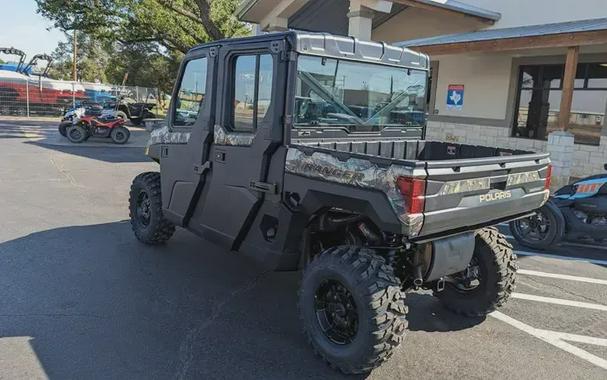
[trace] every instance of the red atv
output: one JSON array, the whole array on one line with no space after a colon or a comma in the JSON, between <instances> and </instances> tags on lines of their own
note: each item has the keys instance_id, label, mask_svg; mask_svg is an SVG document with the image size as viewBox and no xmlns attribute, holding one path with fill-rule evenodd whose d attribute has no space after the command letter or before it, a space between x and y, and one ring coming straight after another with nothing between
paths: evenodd
<instances>
[{"instance_id":1,"label":"red atv","mask_svg":"<svg viewBox=\"0 0 607 380\"><path fill-rule=\"evenodd\" d=\"M80 117L73 125L67 128L67 138L73 143L80 143L87 140L90 137L98 137L111 138L114 143L119 144L125 144L128 140L130 136L130 131L123 125L127 122L122 118L101 118L93 115L87 116L86 115Z\"/></svg>"}]
</instances>

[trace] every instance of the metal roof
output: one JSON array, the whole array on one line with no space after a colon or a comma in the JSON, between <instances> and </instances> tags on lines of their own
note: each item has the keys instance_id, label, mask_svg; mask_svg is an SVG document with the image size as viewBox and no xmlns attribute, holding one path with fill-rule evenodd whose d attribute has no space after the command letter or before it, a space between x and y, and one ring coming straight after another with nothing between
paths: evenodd
<instances>
[{"instance_id":1,"label":"metal roof","mask_svg":"<svg viewBox=\"0 0 607 380\"><path fill-rule=\"evenodd\" d=\"M494 21L498 21L501 17L500 13L488 10L482 8L467 4L463 2L454 0L413 0L419 3L435 6L441 8L450 10L462 13L468 15L483 18Z\"/></svg>"},{"instance_id":2,"label":"metal roof","mask_svg":"<svg viewBox=\"0 0 607 380\"><path fill-rule=\"evenodd\" d=\"M481 18L493 21L498 21L501 17L500 13L473 6L457 0L411 0L414 2L435 7L455 11L467 15ZM240 4L237 6L236 13L237 17L246 21L260 21L258 20L250 20L246 19L246 15L249 10L257 4L261 0L241 0Z\"/></svg>"},{"instance_id":3,"label":"metal roof","mask_svg":"<svg viewBox=\"0 0 607 380\"><path fill-rule=\"evenodd\" d=\"M378 63L415 69L429 70L429 57L425 54L405 48L378 42L360 40L356 38L333 35L326 33L317 33L293 30L285 32L277 32L245 37L231 38L198 45L192 48L189 52L194 52L200 49L216 46L231 46L241 44L248 44L260 42L267 42L277 40L286 40L290 45L292 50L302 54L346 59L374 63Z\"/></svg>"},{"instance_id":4,"label":"metal roof","mask_svg":"<svg viewBox=\"0 0 607 380\"><path fill-rule=\"evenodd\" d=\"M473 32L445 35L411 40L395 43L395 45L403 47L414 47L440 45L506 39L541 36L557 34L587 32L607 30L607 18L601 18L599 19L593 19L547 24L495 29L489 29Z\"/></svg>"}]
</instances>

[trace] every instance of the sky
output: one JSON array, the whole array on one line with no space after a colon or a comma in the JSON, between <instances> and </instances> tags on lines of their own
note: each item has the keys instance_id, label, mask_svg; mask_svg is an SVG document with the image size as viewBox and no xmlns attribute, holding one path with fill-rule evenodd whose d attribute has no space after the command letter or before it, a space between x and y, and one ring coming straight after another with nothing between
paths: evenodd
<instances>
[{"instance_id":1,"label":"sky","mask_svg":"<svg viewBox=\"0 0 607 380\"><path fill-rule=\"evenodd\" d=\"M56 47L59 41L64 40L64 34L59 30L52 27L52 23L45 19L40 15L36 13L37 6L34 0L0 0L0 8L3 13L2 20L0 24L0 47L13 47L23 51L27 54L26 60L29 60L35 54L45 53L50 54ZM0 58L7 60L15 58L0 54ZM52 28L50 31L46 28Z\"/></svg>"}]
</instances>

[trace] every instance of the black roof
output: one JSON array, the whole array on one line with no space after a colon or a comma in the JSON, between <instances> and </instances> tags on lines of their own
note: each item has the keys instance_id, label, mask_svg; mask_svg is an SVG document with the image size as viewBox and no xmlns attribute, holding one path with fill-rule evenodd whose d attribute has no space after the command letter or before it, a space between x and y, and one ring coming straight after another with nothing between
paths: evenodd
<instances>
[{"instance_id":1,"label":"black roof","mask_svg":"<svg viewBox=\"0 0 607 380\"><path fill-rule=\"evenodd\" d=\"M317 33L298 31L289 31L285 32L271 33L247 37L242 37L220 40L196 46L189 51L195 51L205 47L220 46L226 46L247 43L267 42L277 40L287 40L293 50L302 54L314 55L386 64L426 70L429 68L429 59L427 55L410 50L406 48L390 45L382 42L362 41L352 37L331 35L326 33Z\"/></svg>"}]
</instances>

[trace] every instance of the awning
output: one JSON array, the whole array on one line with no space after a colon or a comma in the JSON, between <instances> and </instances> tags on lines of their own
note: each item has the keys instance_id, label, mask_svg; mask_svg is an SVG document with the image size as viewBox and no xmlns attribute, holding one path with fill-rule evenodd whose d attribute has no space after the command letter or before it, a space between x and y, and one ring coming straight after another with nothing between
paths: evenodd
<instances>
[{"instance_id":1,"label":"awning","mask_svg":"<svg viewBox=\"0 0 607 380\"><path fill-rule=\"evenodd\" d=\"M487 23L493 23L501 18L502 14L467 4L461 1L453 0L389 0L394 3L410 7L422 8L437 11L447 12L453 14L458 14L474 18ZM263 17L267 15L268 10L276 6L277 0L242 0L236 11L236 15L240 20L249 22L258 23ZM300 9L307 5L316 6L313 4L308 4L310 0L298 0L293 2L294 6ZM348 0L323 0L325 1L348 2ZM402 10L404 8L400 7L398 9Z\"/></svg>"},{"instance_id":2,"label":"awning","mask_svg":"<svg viewBox=\"0 0 607 380\"><path fill-rule=\"evenodd\" d=\"M581 46L603 44L607 44L607 18L566 22L496 29L489 29L473 32L446 35L410 40L398 43L394 45L415 49L430 54L454 54L477 51L498 51L537 48Z\"/></svg>"},{"instance_id":3,"label":"awning","mask_svg":"<svg viewBox=\"0 0 607 380\"><path fill-rule=\"evenodd\" d=\"M501 18L501 14L497 12L492 11L471 5L465 3L460 1L452 0L392 0L396 3L399 3L407 5L407 3L418 3L420 6L423 5L456 12L465 15L487 20L492 22L497 21ZM411 6L416 6L416 4L408 4Z\"/></svg>"}]
</instances>

